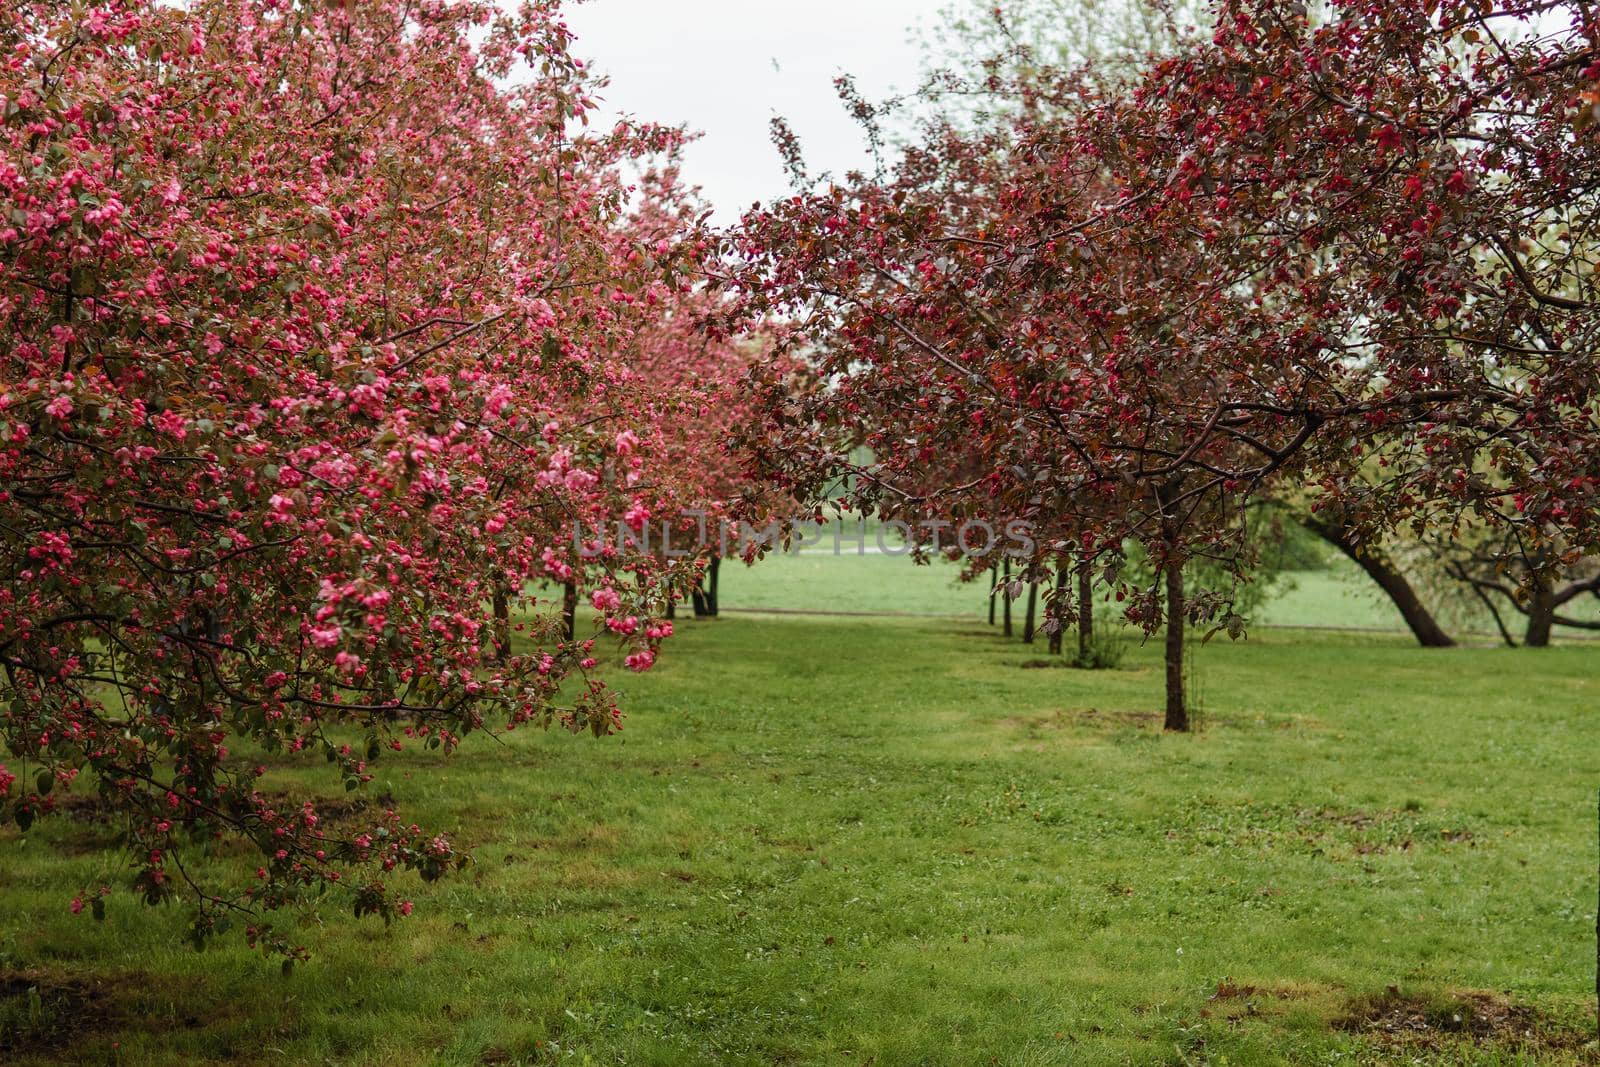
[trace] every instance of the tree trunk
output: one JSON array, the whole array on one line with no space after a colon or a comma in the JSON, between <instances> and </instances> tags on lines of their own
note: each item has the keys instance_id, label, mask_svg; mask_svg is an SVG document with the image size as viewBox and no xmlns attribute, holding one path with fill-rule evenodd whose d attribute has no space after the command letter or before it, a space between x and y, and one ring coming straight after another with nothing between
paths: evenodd
<instances>
[{"instance_id":1,"label":"tree trunk","mask_svg":"<svg viewBox=\"0 0 1600 1067\"><path fill-rule=\"evenodd\" d=\"M1362 568L1389 597L1422 647L1436 648L1453 647L1456 643L1431 615L1410 583L1376 546L1368 546L1365 551L1358 550L1346 525L1336 516L1306 515L1299 517L1302 525L1338 549Z\"/></svg>"},{"instance_id":2,"label":"tree trunk","mask_svg":"<svg viewBox=\"0 0 1600 1067\"><path fill-rule=\"evenodd\" d=\"M1058 657L1063 652L1064 636L1064 628L1061 622L1061 608L1069 592L1068 569L1065 563L1058 564L1055 588L1053 625L1049 639L1049 653Z\"/></svg>"},{"instance_id":3,"label":"tree trunk","mask_svg":"<svg viewBox=\"0 0 1600 1067\"><path fill-rule=\"evenodd\" d=\"M698 576L691 591L691 597L694 616L698 618L705 618L710 616L711 612L706 582L709 571L709 562L707 569Z\"/></svg>"},{"instance_id":4,"label":"tree trunk","mask_svg":"<svg viewBox=\"0 0 1600 1067\"><path fill-rule=\"evenodd\" d=\"M675 594L669 593L665 611L665 618L670 621L675 619L677 599Z\"/></svg>"},{"instance_id":5,"label":"tree trunk","mask_svg":"<svg viewBox=\"0 0 1600 1067\"><path fill-rule=\"evenodd\" d=\"M563 618L565 637L567 641L575 640L576 628L576 614L578 602L578 593L576 583L570 581L565 584L564 593Z\"/></svg>"},{"instance_id":6,"label":"tree trunk","mask_svg":"<svg viewBox=\"0 0 1600 1067\"><path fill-rule=\"evenodd\" d=\"M509 615L509 596L504 585L497 583L493 597L494 625L494 663L502 663L510 653L511 629Z\"/></svg>"},{"instance_id":7,"label":"tree trunk","mask_svg":"<svg viewBox=\"0 0 1600 1067\"><path fill-rule=\"evenodd\" d=\"M1079 666L1091 666L1093 653L1094 629L1093 581L1090 560L1084 559L1079 562L1077 569L1077 599L1078 617L1077 621Z\"/></svg>"},{"instance_id":8,"label":"tree trunk","mask_svg":"<svg viewBox=\"0 0 1600 1067\"><path fill-rule=\"evenodd\" d=\"M1539 578L1528 603L1527 614L1528 618L1523 645L1529 648L1544 648L1549 647L1555 612L1555 606L1549 583Z\"/></svg>"},{"instance_id":9,"label":"tree trunk","mask_svg":"<svg viewBox=\"0 0 1600 1067\"><path fill-rule=\"evenodd\" d=\"M1036 611L1038 595L1038 582L1030 582L1024 624L1023 640L1025 644L1033 645L1036 635Z\"/></svg>"},{"instance_id":10,"label":"tree trunk","mask_svg":"<svg viewBox=\"0 0 1600 1067\"><path fill-rule=\"evenodd\" d=\"M1009 557L1005 560L1001 595L1003 602L1003 636L1010 638L1013 634L1013 620L1012 601L1010 594L1011 561Z\"/></svg>"},{"instance_id":11,"label":"tree trunk","mask_svg":"<svg viewBox=\"0 0 1600 1067\"><path fill-rule=\"evenodd\" d=\"M1165 643L1166 701L1164 728L1169 731L1187 732L1189 728L1189 718L1185 698L1184 674L1185 618L1185 597L1182 561L1174 557L1166 563L1166 639Z\"/></svg>"},{"instance_id":12,"label":"tree trunk","mask_svg":"<svg viewBox=\"0 0 1600 1067\"><path fill-rule=\"evenodd\" d=\"M996 622L996 600L999 578L999 565L995 564L990 567L991 590L989 595L988 612L988 622L992 627Z\"/></svg>"},{"instance_id":13,"label":"tree trunk","mask_svg":"<svg viewBox=\"0 0 1600 1067\"><path fill-rule=\"evenodd\" d=\"M718 600L721 557L716 556L711 559L709 570L709 584L707 590L707 602L708 614L713 617L718 616L719 611Z\"/></svg>"}]
</instances>

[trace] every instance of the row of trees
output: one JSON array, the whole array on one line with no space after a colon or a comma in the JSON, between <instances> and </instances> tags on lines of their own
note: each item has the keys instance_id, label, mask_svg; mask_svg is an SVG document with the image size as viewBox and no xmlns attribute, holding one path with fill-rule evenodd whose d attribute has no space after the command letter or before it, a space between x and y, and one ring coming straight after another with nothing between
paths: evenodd
<instances>
[{"instance_id":1,"label":"row of trees","mask_svg":"<svg viewBox=\"0 0 1600 1067\"><path fill-rule=\"evenodd\" d=\"M1013 562L1030 583L1088 562L1105 572L1134 622L1168 626L1167 727L1184 730L1183 620L1243 632L1235 583L1185 584L1186 567L1198 560L1249 573L1251 506L1265 499L1294 499L1357 551L1394 529L1518 545L1526 596L1552 600L1550 575L1577 566L1595 545L1596 429L1596 112L1600 29L1589 10L1550 3L1333 4L1315 14L1299 3L1254 0L1223 5L1210 35L1187 38L1128 78L1030 68L1010 82L992 65L985 88L1008 99L995 121L928 120L891 170L818 183L747 217L737 241L742 289L757 307L799 317L816 373L764 379L769 417L757 436L766 475L804 499L825 492L862 442L874 459L854 469L848 506L928 519L1027 520L1037 532L1035 552ZM1161 579L1137 584L1120 574L1126 545L1143 546ZM1070 620L1073 602L1051 595L1051 616ZM798 148L780 128L779 143L803 174ZM1491 549L1487 562L1507 584L1507 560Z\"/></svg>"},{"instance_id":2,"label":"row of trees","mask_svg":"<svg viewBox=\"0 0 1600 1067\"><path fill-rule=\"evenodd\" d=\"M582 552L573 531L650 523L692 507L712 511L733 495L718 438L739 412L725 388L760 350L732 337L694 281L714 246L671 164L683 132L634 122L592 131L594 78L572 55L557 1L329 4L307 0L20 1L0 23L0 521L0 814L27 830L80 775L133 849L135 888L152 903L182 891L198 901L197 940L242 914L252 941L289 955L302 951L262 915L333 888L360 914L409 910L392 892L390 872L407 867L430 879L465 861L446 837L385 811L352 830L331 831L311 801L273 786L270 766L297 753L327 759L332 782L359 788L384 752L412 744L451 750L472 732L540 725L604 734L620 728L595 641L575 626L580 596L634 670L652 665L672 603L696 584L705 565L616 539ZM227 836L257 852L244 885L203 884L193 859Z\"/></svg>"},{"instance_id":3,"label":"row of trees","mask_svg":"<svg viewBox=\"0 0 1600 1067\"><path fill-rule=\"evenodd\" d=\"M1164 56L1065 74L1024 41L980 80L1005 105L934 114L891 171L810 186L715 236L673 166L682 131L629 122L592 130L594 77L571 55L558 1L330 4L316 0L22 0L0 26L0 553L0 813L27 829L81 776L133 848L135 886L152 902L183 889L198 901L197 940L240 913L252 940L289 955L301 951L263 913L335 889L362 915L405 912L390 883L399 867L433 878L466 861L446 838L387 811L335 832L308 799L275 787L270 768L298 754L325 758L334 781L359 789L384 751L413 744L452 749L471 733L538 725L607 734L621 722L601 668L606 637L629 668L649 668L682 598L715 612L714 555L670 553L725 517L846 510L952 529L969 520L1030 531L1026 552L956 546L972 574L1001 574L1009 597L1035 587L1046 633L1088 628L1097 582L1137 624L1168 627L1168 726L1184 729L1184 620L1240 633L1263 500L1291 501L1359 550L1392 529L1447 531L1473 554L1446 564L1561 611L1595 542L1595 280L1597 28L1586 8L1497 4L1304 8L1277 0L1229 4L1209 37L1185 38L1175 16L1147 24ZM191 858L227 837L254 849L244 886L203 882Z\"/></svg>"}]
</instances>

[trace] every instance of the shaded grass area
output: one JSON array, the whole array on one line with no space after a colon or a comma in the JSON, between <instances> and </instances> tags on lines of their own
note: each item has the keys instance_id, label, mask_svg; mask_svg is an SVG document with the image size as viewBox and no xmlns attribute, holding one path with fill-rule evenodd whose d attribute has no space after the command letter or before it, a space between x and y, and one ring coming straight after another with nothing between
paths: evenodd
<instances>
[{"instance_id":1,"label":"shaded grass area","mask_svg":"<svg viewBox=\"0 0 1600 1067\"><path fill-rule=\"evenodd\" d=\"M371 920L312 929L318 956L288 977L231 939L199 955L182 944L182 909L147 909L116 895L104 924L67 913L73 889L119 879L119 860L96 850L93 822L66 818L0 836L0 1062L681 1063L1591 1063L1594 910L1595 650L1416 650L1398 639L1269 631L1199 652L1200 734L1161 735L1157 646L1137 648L1123 671L1020 670L1025 653L974 622L743 617L684 624L656 673L622 681L630 714L624 735L604 741L519 732L503 748L480 738L450 760L425 752L382 761L369 795L391 794L408 817L452 830L478 861L467 873L415 891L417 915L388 929ZM339 786L314 765L293 774L333 799Z\"/></svg>"}]
</instances>

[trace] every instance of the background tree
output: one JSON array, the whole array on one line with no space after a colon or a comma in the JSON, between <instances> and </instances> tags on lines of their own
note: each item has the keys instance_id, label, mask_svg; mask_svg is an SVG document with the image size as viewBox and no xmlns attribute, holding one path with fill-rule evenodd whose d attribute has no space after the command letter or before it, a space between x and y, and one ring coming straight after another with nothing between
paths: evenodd
<instances>
[{"instance_id":1,"label":"background tree","mask_svg":"<svg viewBox=\"0 0 1600 1067\"><path fill-rule=\"evenodd\" d=\"M1080 78L1103 89L1136 81L1152 55L1174 52L1188 40L1207 31L1214 20L1213 6L1198 0L1020 0L999 4L982 0L953 0L942 5L928 27L917 30L926 72L924 111L937 111L942 119L970 129L981 129L1035 108L1070 109L1074 103L1073 82Z\"/></svg>"},{"instance_id":2,"label":"background tree","mask_svg":"<svg viewBox=\"0 0 1600 1067\"><path fill-rule=\"evenodd\" d=\"M773 306L800 309L826 387L800 398L782 387L771 390L766 456L773 475L806 497L828 484L862 440L872 449L872 469L854 469L854 506L896 515L952 521L969 515L1006 516L1036 528L1025 571L1012 585L1052 572L1059 532L1103 547L1141 539L1180 573L1184 558L1235 555L1241 526L1210 520L1231 506L1235 488L1259 483L1291 453L1257 441L1266 458L1242 456L1229 439L1205 440L1210 455L1190 444L1196 431L1219 422L1205 401L1215 395L1218 369L1199 345L1156 362L1137 350L1117 351L1128 330L1168 331L1159 311L1180 299L1172 280L1201 269L1201 243L1172 244L1159 259L1109 243L1093 248L1047 236L1076 211L1095 215L1104 177L1094 159L1079 157L1073 170L1056 151L1013 152L1010 133L973 139L936 127L928 145L912 149L895 177L881 184L867 179L786 201L747 218L743 242L752 263L745 289ZM1170 604L1198 619L1228 614L1224 600L1208 592L1190 599L1175 579L1170 599L1143 595L1130 605L1141 622L1158 626ZM1266 382L1279 372L1258 347L1234 346L1240 372ZM1217 328L1230 318L1258 318L1252 309L1216 301L1194 306L1191 313ZM929 473L941 466L962 465L981 455L980 475L958 484ZM1180 687L1172 693L1173 727L1185 726ZM1072 266L1093 263L1076 289L1065 288ZM1182 622L1175 626L1174 659L1181 655Z\"/></svg>"},{"instance_id":3,"label":"background tree","mask_svg":"<svg viewBox=\"0 0 1600 1067\"><path fill-rule=\"evenodd\" d=\"M1551 101L1575 100L1596 75L1592 25L1555 28L1525 8L1337 9L1314 25L1302 7L1263 0L1223 11L1214 36L1154 62L1136 85L1104 89L1071 80L1074 108L1025 110L1004 129L968 135L935 121L887 177L854 176L746 217L746 291L797 314L826 344L817 353L826 399L808 406L775 394L769 435L791 442L767 455L797 485L813 484L863 431L882 437L860 503L922 503L917 469L940 450L978 449L986 457L988 488L1012 515L1097 532L1096 543L1143 542L1167 573L1165 604L1152 588L1132 597L1128 613L1148 627L1181 612L1241 626L1226 596L1186 597L1181 568L1189 558L1245 559L1243 510L1273 482L1314 475L1317 508L1338 507L1342 522L1367 532L1404 520L1448 531L1469 517L1511 524L1523 540L1580 554L1594 538L1590 500L1594 487L1594 281L1580 208L1595 196L1593 121ZM1183 723L1175 669L1168 722ZM1370 455L1383 473L1361 476Z\"/></svg>"},{"instance_id":4,"label":"background tree","mask_svg":"<svg viewBox=\"0 0 1600 1067\"><path fill-rule=\"evenodd\" d=\"M1573 611L1581 601L1600 596L1600 562L1588 555L1566 563L1556 541L1550 539L1535 549L1521 543L1516 528L1477 523L1462 526L1448 539L1434 539L1419 545L1423 575L1434 587L1486 612L1506 644L1515 647L1519 642L1510 625L1519 614L1524 620L1520 643L1529 648L1548 647L1556 627L1600 631L1600 620Z\"/></svg>"}]
</instances>

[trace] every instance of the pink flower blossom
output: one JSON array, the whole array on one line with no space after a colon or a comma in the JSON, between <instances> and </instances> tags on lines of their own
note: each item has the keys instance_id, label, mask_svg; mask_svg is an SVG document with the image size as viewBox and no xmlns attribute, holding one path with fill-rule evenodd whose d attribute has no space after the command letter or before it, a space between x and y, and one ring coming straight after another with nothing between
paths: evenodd
<instances>
[{"instance_id":1,"label":"pink flower blossom","mask_svg":"<svg viewBox=\"0 0 1600 1067\"><path fill-rule=\"evenodd\" d=\"M189 423L185 417L169 408L153 418L152 425L158 430L180 441L184 440L187 435Z\"/></svg>"}]
</instances>

